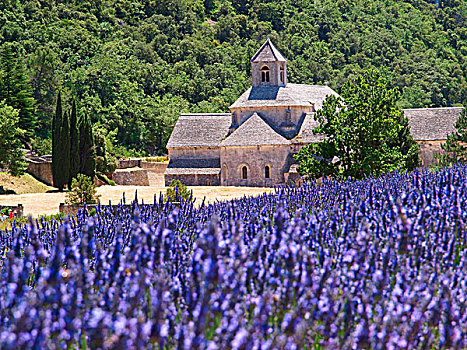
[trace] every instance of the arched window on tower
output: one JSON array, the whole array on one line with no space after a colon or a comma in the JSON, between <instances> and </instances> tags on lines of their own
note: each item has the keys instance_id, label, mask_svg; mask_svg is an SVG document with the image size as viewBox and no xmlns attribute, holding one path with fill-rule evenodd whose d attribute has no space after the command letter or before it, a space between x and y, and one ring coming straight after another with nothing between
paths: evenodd
<instances>
[{"instance_id":1,"label":"arched window on tower","mask_svg":"<svg viewBox=\"0 0 467 350\"><path fill-rule=\"evenodd\" d=\"M242 168L242 180L247 180L247 168L248 167L244 166Z\"/></svg>"},{"instance_id":2,"label":"arched window on tower","mask_svg":"<svg viewBox=\"0 0 467 350\"><path fill-rule=\"evenodd\" d=\"M280 70L280 81L283 85L285 81L284 80L284 67L285 66L281 65Z\"/></svg>"},{"instance_id":3,"label":"arched window on tower","mask_svg":"<svg viewBox=\"0 0 467 350\"><path fill-rule=\"evenodd\" d=\"M270 70L268 66L263 66L261 69L261 81L264 83L266 83L270 82Z\"/></svg>"},{"instance_id":4,"label":"arched window on tower","mask_svg":"<svg viewBox=\"0 0 467 350\"><path fill-rule=\"evenodd\" d=\"M265 168L265 179L270 179L270 166L266 165Z\"/></svg>"}]
</instances>

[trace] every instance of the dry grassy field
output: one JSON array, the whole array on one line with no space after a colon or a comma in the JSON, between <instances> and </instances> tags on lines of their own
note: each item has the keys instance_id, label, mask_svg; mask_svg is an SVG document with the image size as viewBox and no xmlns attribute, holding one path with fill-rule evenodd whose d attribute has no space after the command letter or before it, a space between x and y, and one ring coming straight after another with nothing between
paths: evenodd
<instances>
[{"instance_id":1,"label":"dry grassy field","mask_svg":"<svg viewBox=\"0 0 467 350\"><path fill-rule=\"evenodd\" d=\"M65 198L65 193L27 193L29 194L11 195L4 195L0 196L0 205L13 205L22 204L24 207L24 214L36 217L40 215L49 215L58 213L59 208L59 204L64 202ZM97 189L98 194L101 195L100 199L101 203L106 204L110 202L117 204L121 200L124 192L127 202L134 199L136 190L139 201L144 200L145 203L154 203L154 195L165 194L166 190L165 186L102 186ZM192 190L197 203L201 203L204 197L207 202L221 201L246 196L256 196L266 192L271 192L274 190L269 188L235 187L208 186L204 187L188 187Z\"/></svg>"},{"instance_id":2,"label":"dry grassy field","mask_svg":"<svg viewBox=\"0 0 467 350\"><path fill-rule=\"evenodd\" d=\"M4 172L0 172L0 186L3 186L5 190L13 190L16 194L35 193L43 193L49 190L54 189L38 181L28 174L25 174L19 177L14 177ZM1 197L0 198L0 205L1 203Z\"/></svg>"}]
</instances>

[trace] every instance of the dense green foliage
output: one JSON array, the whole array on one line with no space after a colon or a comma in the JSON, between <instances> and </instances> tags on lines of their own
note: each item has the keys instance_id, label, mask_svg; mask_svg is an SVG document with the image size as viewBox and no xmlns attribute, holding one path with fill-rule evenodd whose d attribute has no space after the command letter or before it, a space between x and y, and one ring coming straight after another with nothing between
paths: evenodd
<instances>
[{"instance_id":1,"label":"dense green foliage","mask_svg":"<svg viewBox=\"0 0 467 350\"><path fill-rule=\"evenodd\" d=\"M70 122L70 113L67 111L65 111L62 116L60 126L59 136L56 141L57 150L55 151L56 157L51 161L56 164L57 173L58 177L54 177L54 186L58 188L61 192L64 188L64 186L69 184L70 180Z\"/></svg>"},{"instance_id":2,"label":"dense green foliage","mask_svg":"<svg viewBox=\"0 0 467 350\"><path fill-rule=\"evenodd\" d=\"M32 95L32 90L22 61L17 58L17 53L11 43L5 43L0 50L0 101L6 101L6 104L17 110L19 113L18 127L25 131L21 135L21 140L25 143L29 142L34 134L35 125L34 102Z\"/></svg>"},{"instance_id":3,"label":"dense green foliage","mask_svg":"<svg viewBox=\"0 0 467 350\"><path fill-rule=\"evenodd\" d=\"M58 162L60 150L58 148L58 140L60 137L61 126L63 115L62 103L61 90L58 93L55 111L52 122L52 174L54 183L60 183L64 182L59 178L63 177L61 171L60 166Z\"/></svg>"},{"instance_id":4,"label":"dense green foliage","mask_svg":"<svg viewBox=\"0 0 467 350\"><path fill-rule=\"evenodd\" d=\"M96 186L93 181L93 179L82 174L78 174L77 177L72 179L72 184L70 190L66 195L65 202L67 204L77 205L90 204L95 204L100 196L97 195Z\"/></svg>"},{"instance_id":5,"label":"dense green foliage","mask_svg":"<svg viewBox=\"0 0 467 350\"><path fill-rule=\"evenodd\" d=\"M455 165L458 163L467 164L467 109L464 108L455 125L456 131L451 134L447 136L447 139L445 143L440 146L444 152L440 154L435 155L438 161L434 164L433 168L441 168Z\"/></svg>"},{"instance_id":6,"label":"dense green foliage","mask_svg":"<svg viewBox=\"0 0 467 350\"><path fill-rule=\"evenodd\" d=\"M167 198L174 202L186 201L191 199L192 195L191 191L189 191L188 187L185 185L179 180L172 180L168 188L167 189Z\"/></svg>"},{"instance_id":7,"label":"dense green foliage","mask_svg":"<svg viewBox=\"0 0 467 350\"><path fill-rule=\"evenodd\" d=\"M389 82L381 76L379 72L374 70L370 70L356 78L354 82L347 82L342 89L340 97L329 95L323 104L323 108L318 111L315 118L321 124L312 131L318 135L324 135L323 141L303 147L295 157L300 164L298 170L301 175L307 175L314 179L325 176L361 179L372 174L376 176L401 168L405 170L413 170L419 163L418 157L419 147L411 135L407 119L396 104L399 94L396 88L391 88Z\"/></svg>"},{"instance_id":8,"label":"dense green foliage","mask_svg":"<svg viewBox=\"0 0 467 350\"><path fill-rule=\"evenodd\" d=\"M162 153L179 112L223 112L250 84L250 59L269 33L276 45L288 59L288 78L293 83L323 84L327 82L338 91L343 84L369 68L379 68L401 93L400 107L448 106L467 103L467 41L466 2L461 0L432 1L424 0L243 0L235 1L213 0L100 0L96 1L58 0L13 0L0 3L0 44L14 43L17 52L27 66L37 111L36 135L50 138L50 125L58 87L64 88L65 103L74 96L79 102L79 109L88 113L93 123L98 122L108 130L117 130L117 141L126 148L149 153Z\"/></svg>"},{"instance_id":9,"label":"dense green foliage","mask_svg":"<svg viewBox=\"0 0 467 350\"><path fill-rule=\"evenodd\" d=\"M72 186L72 181L80 173L94 178L96 165L95 160L96 154L92 129L90 121L86 114L79 116L77 112L76 102L73 99L71 109L63 111L60 91L58 94L56 110L52 123L52 170L55 187L63 190L65 183L70 189ZM105 136L103 136L105 143Z\"/></svg>"},{"instance_id":10,"label":"dense green foliage","mask_svg":"<svg viewBox=\"0 0 467 350\"><path fill-rule=\"evenodd\" d=\"M84 114L79 118L78 129L79 127L79 142L80 168L79 173L83 174L91 178L94 178L96 166L95 160L96 154L96 149L95 151L93 132L90 119L88 115Z\"/></svg>"},{"instance_id":11,"label":"dense green foliage","mask_svg":"<svg viewBox=\"0 0 467 350\"><path fill-rule=\"evenodd\" d=\"M19 122L19 112L10 106L6 105L5 101L0 101L0 168L4 168L7 167L12 175L17 176L23 174L25 170L24 153L21 148L21 143L20 138L24 137L24 131L18 126Z\"/></svg>"},{"instance_id":12,"label":"dense green foliage","mask_svg":"<svg viewBox=\"0 0 467 350\"><path fill-rule=\"evenodd\" d=\"M93 132L95 151L95 157L96 173L111 177L111 174L114 172L118 165L118 162L116 158L112 156L114 149L112 142L114 139L115 141L116 131L108 133L105 129L99 126L93 127Z\"/></svg>"},{"instance_id":13,"label":"dense green foliage","mask_svg":"<svg viewBox=\"0 0 467 350\"><path fill-rule=\"evenodd\" d=\"M70 117L70 170L68 184L70 189L72 185L72 179L78 175L80 168L79 142L78 126L78 122L77 109L75 100L73 100L71 112Z\"/></svg>"}]
</instances>

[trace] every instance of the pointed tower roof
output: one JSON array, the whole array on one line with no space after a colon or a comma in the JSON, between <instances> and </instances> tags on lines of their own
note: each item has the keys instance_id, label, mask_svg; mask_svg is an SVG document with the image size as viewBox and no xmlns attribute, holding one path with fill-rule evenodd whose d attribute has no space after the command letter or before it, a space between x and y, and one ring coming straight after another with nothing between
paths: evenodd
<instances>
[{"instance_id":1,"label":"pointed tower roof","mask_svg":"<svg viewBox=\"0 0 467 350\"><path fill-rule=\"evenodd\" d=\"M280 52L274 45L270 39L269 37L268 37L264 44L261 47L256 53L251 60L252 64L254 62L288 62L285 58Z\"/></svg>"},{"instance_id":2,"label":"pointed tower roof","mask_svg":"<svg viewBox=\"0 0 467 350\"><path fill-rule=\"evenodd\" d=\"M221 146L246 146L269 145L285 145L290 144L290 141L286 139L275 131L256 113L255 113L235 130L232 134L222 141Z\"/></svg>"}]
</instances>

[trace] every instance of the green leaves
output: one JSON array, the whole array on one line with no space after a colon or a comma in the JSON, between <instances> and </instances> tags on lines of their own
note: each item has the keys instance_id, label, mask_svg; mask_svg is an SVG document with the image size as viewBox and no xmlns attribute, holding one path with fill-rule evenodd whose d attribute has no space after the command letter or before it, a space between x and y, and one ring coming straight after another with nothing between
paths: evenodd
<instances>
[{"instance_id":1,"label":"green leaves","mask_svg":"<svg viewBox=\"0 0 467 350\"><path fill-rule=\"evenodd\" d=\"M418 164L418 146L410 134L408 121L396 107L397 99L399 95L398 91L390 87L389 82L385 79L376 70L370 70L356 78L354 82L346 83L342 89L341 97L329 96L325 101L322 109L317 112L316 118L320 125L314 130L314 134L322 134L326 137L323 142L302 148L295 158L300 164L299 170L300 174L316 178L323 176L328 176L360 179L371 174L378 176L392 170L401 169L413 170Z\"/></svg>"},{"instance_id":2,"label":"green leaves","mask_svg":"<svg viewBox=\"0 0 467 350\"><path fill-rule=\"evenodd\" d=\"M94 204L98 202L99 195L97 195L96 186L93 181L93 179L82 174L78 174L76 178L73 179L70 191L66 193L65 202L67 204L77 205L90 204Z\"/></svg>"},{"instance_id":3,"label":"green leaves","mask_svg":"<svg viewBox=\"0 0 467 350\"><path fill-rule=\"evenodd\" d=\"M242 0L230 1L208 0L167 0L69 1L49 2L26 0L9 2L0 9L0 40L2 49L10 46L28 64L21 81L30 80L37 113L38 123L30 130L37 136L48 138L57 88L62 88L65 96L76 96L94 124L98 122L109 131L118 128L118 146L146 153L165 153L166 138L146 137L154 134L154 123L146 113L154 108L154 101L175 98L181 110L193 112L227 112L229 107L250 84L250 59L268 34L288 60L288 78L291 83L322 84L328 82L333 88L340 87L371 67L385 71L392 85L400 90L399 108L450 106L467 103L467 41L465 1L453 0L436 7L426 1L374 1ZM28 120L35 114L23 114L25 110L7 99L8 104L20 111L20 125L29 132ZM157 135L170 134L170 126L155 130Z\"/></svg>"},{"instance_id":4,"label":"green leaves","mask_svg":"<svg viewBox=\"0 0 467 350\"><path fill-rule=\"evenodd\" d=\"M440 168L454 165L458 163L467 164L467 109L464 108L455 125L456 131L451 134L447 136L447 139L445 143L440 146L444 152L441 154L435 154L435 156L438 160L438 164L435 165L435 168Z\"/></svg>"},{"instance_id":5,"label":"green leaves","mask_svg":"<svg viewBox=\"0 0 467 350\"><path fill-rule=\"evenodd\" d=\"M25 134L24 130L18 127L19 121L19 112L10 106L6 105L5 101L0 101L0 167L7 167L12 175L18 176L23 174L27 165L24 160L24 154L20 140Z\"/></svg>"}]
</instances>

